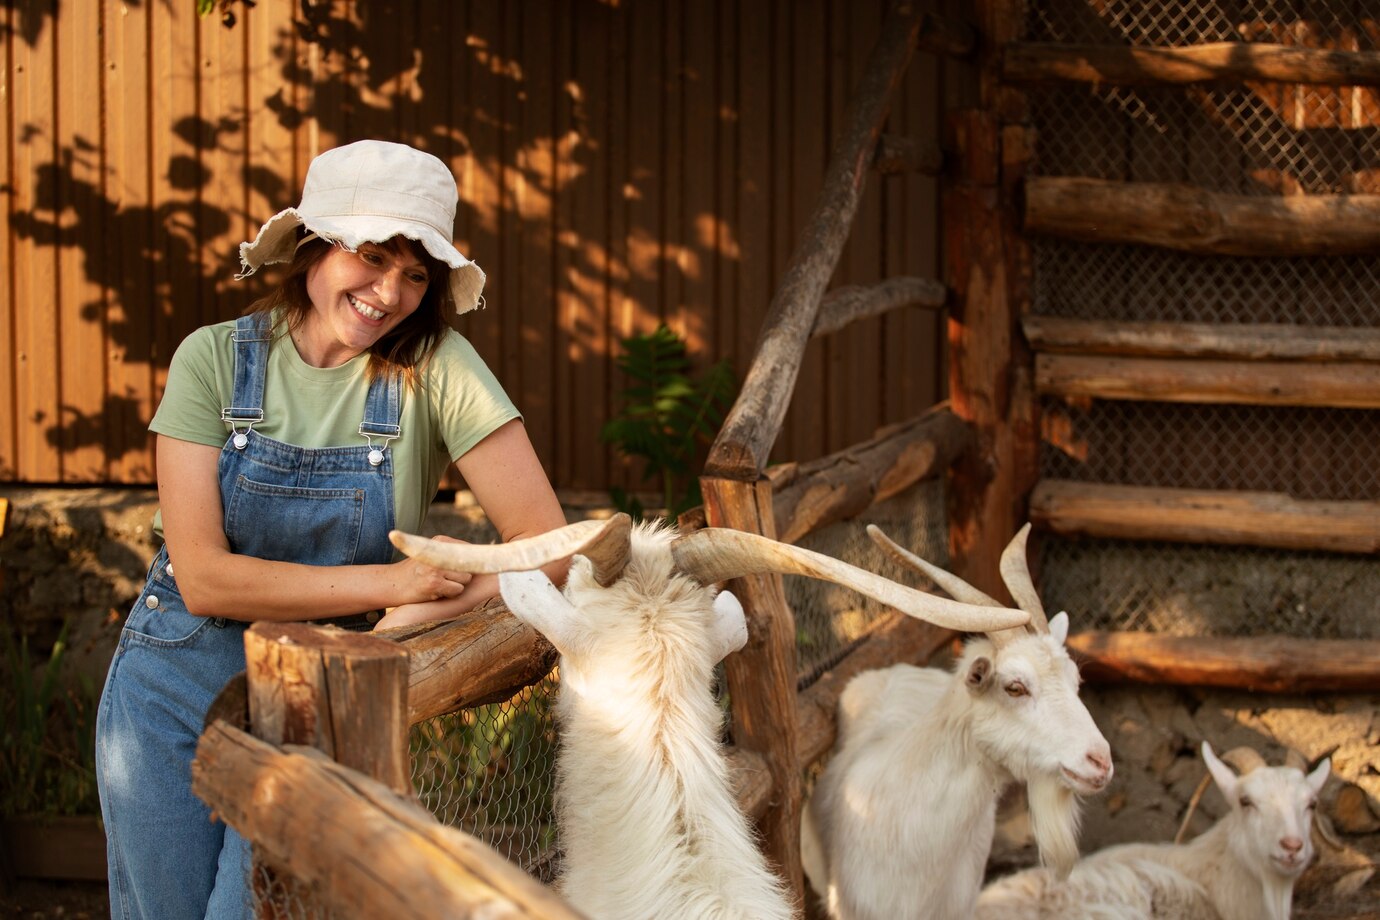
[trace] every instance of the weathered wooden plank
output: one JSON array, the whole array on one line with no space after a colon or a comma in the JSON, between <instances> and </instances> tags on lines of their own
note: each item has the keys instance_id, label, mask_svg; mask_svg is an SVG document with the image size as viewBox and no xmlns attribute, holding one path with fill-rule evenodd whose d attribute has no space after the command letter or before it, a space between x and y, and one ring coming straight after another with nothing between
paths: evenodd
<instances>
[{"instance_id":1,"label":"weathered wooden plank","mask_svg":"<svg viewBox=\"0 0 1380 920\"><path fill-rule=\"evenodd\" d=\"M1359 362L1380 362L1380 328L1321 327L1285 324L1230 324L1150 322L1114 322L1031 315L1022 320L1025 333L1034 350L1051 353L1176 358L1231 358L1241 360Z\"/></svg>"},{"instance_id":2,"label":"weathered wooden plank","mask_svg":"<svg viewBox=\"0 0 1380 920\"><path fill-rule=\"evenodd\" d=\"M871 439L824 458L796 466L790 481L775 490L773 505L778 539L794 544L803 537L831 523L854 516L922 480L945 473L956 458L977 444L972 428L945 407L940 407L907 423L887 428Z\"/></svg>"},{"instance_id":3,"label":"weathered wooden plank","mask_svg":"<svg viewBox=\"0 0 1380 920\"><path fill-rule=\"evenodd\" d=\"M1039 526L1062 535L1273 547L1300 550L1364 553L1380 553L1380 501L1301 501L1279 493L1199 490L1115 485L1046 479L1037 484L1031 496L1030 518Z\"/></svg>"},{"instance_id":4,"label":"weathered wooden plank","mask_svg":"<svg viewBox=\"0 0 1380 920\"><path fill-rule=\"evenodd\" d=\"M1280 83L1343 86L1380 86L1380 51L1346 51L1262 43L1216 42L1185 46L1136 46L1045 43L1012 43L1001 50L1001 72L1003 80L1013 83L1071 82L1126 86L1182 85L1215 82L1267 81Z\"/></svg>"},{"instance_id":5,"label":"weathered wooden plank","mask_svg":"<svg viewBox=\"0 0 1380 920\"><path fill-rule=\"evenodd\" d=\"M57 32L58 68L56 123L60 159L52 165L55 180L54 227L59 263L57 298L59 363L53 368L60 392L61 477L64 482L97 483L107 480L105 437L107 397L105 371L107 357L105 320L108 313L104 238L115 229L108 224L112 214L104 204L106 178L98 152L102 147L102 68L92 65L101 60L100 31L87 16L57 15L52 22Z\"/></svg>"},{"instance_id":6,"label":"weathered wooden plank","mask_svg":"<svg viewBox=\"0 0 1380 920\"><path fill-rule=\"evenodd\" d=\"M1095 683L1134 683L1222 687L1272 693L1372 693L1380 689L1380 641L1302 639L1279 636L1233 637L1186 637L1141 633L1086 632L1069 636L1068 646L1085 680Z\"/></svg>"},{"instance_id":7,"label":"weathered wooden plank","mask_svg":"<svg viewBox=\"0 0 1380 920\"><path fill-rule=\"evenodd\" d=\"M1233 361L1214 359L1183 359L1080 355L1042 354L1036 357L1036 385L1040 393L1069 397L1087 397L1117 400L1142 400L1191 403L1308 406L1347 408L1380 408L1380 365L1366 362L1339 362Z\"/></svg>"},{"instance_id":8,"label":"weathered wooden plank","mask_svg":"<svg viewBox=\"0 0 1380 920\"><path fill-rule=\"evenodd\" d=\"M1273 197L1218 194L1190 185L1118 182L1074 177L1032 177L1026 182L1025 230L1092 242L1134 243L1202 254L1260 256L1309 256L1363 254L1380 252L1380 195L1321 195Z\"/></svg>"},{"instance_id":9,"label":"weathered wooden plank","mask_svg":"<svg viewBox=\"0 0 1380 920\"><path fill-rule=\"evenodd\" d=\"M274 862L342 916L541 918L571 920L581 916L521 869L473 837L439 823L416 802L359 773L336 764L314 749L291 747L281 751L219 721L204 732L192 767L194 791L231 825L270 854Z\"/></svg>"},{"instance_id":10,"label":"weathered wooden plank","mask_svg":"<svg viewBox=\"0 0 1380 920\"><path fill-rule=\"evenodd\" d=\"M757 351L739 397L720 432L705 468L707 474L751 481L759 474L775 441L793 389L804 344L813 326L823 291L832 274L859 203L867 172L893 91L910 59L923 15L893 3L881 32L881 37L856 94L830 162L821 199L802 232L789 265L785 268L758 338Z\"/></svg>"},{"instance_id":11,"label":"weathered wooden plank","mask_svg":"<svg viewBox=\"0 0 1380 920\"><path fill-rule=\"evenodd\" d=\"M15 377L18 359L12 319L18 308L16 277L18 276L13 227L18 201L16 188L9 182L0 186L0 479L11 482L18 478L18 468L21 419L17 410ZM0 42L0 93L7 102L13 100L16 62L8 42ZM6 35L14 35L18 13L11 4L0 7L0 26ZM12 141L0 145L0 175L13 176L14 149ZM7 104L0 116L5 138L16 137L13 106Z\"/></svg>"},{"instance_id":12,"label":"weathered wooden plank","mask_svg":"<svg viewBox=\"0 0 1380 920\"><path fill-rule=\"evenodd\" d=\"M102 61L106 99L119 99L121 104L105 106L105 205L109 210L109 228L103 236L102 281L107 299L105 380L106 394L103 433L108 482L139 484L153 481L153 456L146 427L153 414L154 293L152 259L155 236L150 175L151 140L148 133L151 93L148 67L150 14L146 6L130 8L106 4L100 6L104 33Z\"/></svg>"},{"instance_id":13,"label":"weathered wooden plank","mask_svg":"<svg viewBox=\"0 0 1380 920\"><path fill-rule=\"evenodd\" d=\"M883 175L914 173L933 176L941 173L943 165L943 153L937 143L919 138L884 135L880 139L874 159L874 168Z\"/></svg>"},{"instance_id":14,"label":"weathered wooden plank","mask_svg":"<svg viewBox=\"0 0 1380 920\"><path fill-rule=\"evenodd\" d=\"M10 238L14 253L13 280L14 415L17 422L16 451L9 458L20 481L56 483L62 479L59 428L61 421L59 314L56 294L59 275L57 173L63 161L57 149L55 114L59 78L57 36L51 19L34 10L43 25L30 40L9 41L15 80L11 87L10 111L14 130L9 136L12 176Z\"/></svg>"},{"instance_id":15,"label":"weathered wooden plank","mask_svg":"<svg viewBox=\"0 0 1380 920\"><path fill-rule=\"evenodd\" d=\"M515 227L514 239L522 262L507 269L514 277L515 303L521 305L523 322L502 324L511 337L518 377L513 383L520 393L519 406L528 420L527 429L537 456L550 476L555 452L554 427L553 333L556 325L554 261L557 142L551 131L558 83L554 69L556 40L551 3L520 3L518 40L523 64L515 123L520 124L519 139L508 181L514 207L509 217Z\"/></svg>"}]
</instances>

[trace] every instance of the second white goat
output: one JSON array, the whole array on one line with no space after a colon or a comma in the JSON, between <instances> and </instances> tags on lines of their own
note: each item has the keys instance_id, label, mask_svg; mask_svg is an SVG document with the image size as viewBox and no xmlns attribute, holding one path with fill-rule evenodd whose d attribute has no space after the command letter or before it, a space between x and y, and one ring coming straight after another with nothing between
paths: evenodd
<instances>
[{"instance_id":1,"label":"second white goat","mask_svg":"<svg viewBox=\"0 0 1380 920\"><path fill-rule=\"evenodd\" d=\"M1001 560L1002 577L1020 607L1031 615L1031 629L996 630L968 643L953 672L900 665L861 674L849 683L839 703L839 735L832 757L807 803L802 828L802 850L806 873L831 917L841 920L968 919L978 895L995 828L995 810L1002 790L1012 779L1027 782L1034 835L1044 860L1066 872L1077 858L1078 795L1102 791L1113 774L1109 746L1078 697L1079 675L1063 646L1069 623L1064 612L1047 621L1025 561L1028 524L1009 544ZM923 572L955 598L978 604L1001 606L965 582L898 547L872 526L868 532L895 558Z\"/></svg>"}]
</instances>

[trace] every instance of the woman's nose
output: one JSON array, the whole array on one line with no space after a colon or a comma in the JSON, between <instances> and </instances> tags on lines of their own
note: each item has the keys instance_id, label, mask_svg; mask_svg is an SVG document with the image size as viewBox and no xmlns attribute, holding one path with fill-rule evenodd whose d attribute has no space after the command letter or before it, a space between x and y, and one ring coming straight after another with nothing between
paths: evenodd
<instances>
[{"instance_id":1,"label":"woman's nose","mask_svg":"<svg viewBox=\"0 0 1380 920\"><path fill-rule=\"evenodd\" d=\"M396 302L401 279L401 271L397 269L389 269L381 272L374 285L375 292L383 303L390 304Z\"/></svg>"}]
</instances>

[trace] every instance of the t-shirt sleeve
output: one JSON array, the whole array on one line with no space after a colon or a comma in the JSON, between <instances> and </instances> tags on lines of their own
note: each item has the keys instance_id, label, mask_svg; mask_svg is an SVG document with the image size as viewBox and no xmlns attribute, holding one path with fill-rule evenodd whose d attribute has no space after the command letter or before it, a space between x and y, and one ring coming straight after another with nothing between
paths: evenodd
<instances>
[{"instance_id":1,"label":"t-shirt sleeve","mask_svg":"<svg viewBox=\"0 0 1380 920\"><path fill-rule=\"evenodd\" d=\"M227 430L220 418L222 407L217 385L215 343L216 327L203 327L193 332L179 345L170 364L165 391L148 429L156 433L181 440L220 448L225 443Z\"/></svg>"},{"instance_id":2,"label":"t-shirt sleeve","mask_svg":"<svg viewBox=\"0 0 1380 920\"><path fill-rule=\"evenodd\" d=\"M440 439L451 462L456 461L498 427L522 416L497 379L469 342L456 332L445 336L435 355L426 381Z\"/></svg>"}]
</instances>

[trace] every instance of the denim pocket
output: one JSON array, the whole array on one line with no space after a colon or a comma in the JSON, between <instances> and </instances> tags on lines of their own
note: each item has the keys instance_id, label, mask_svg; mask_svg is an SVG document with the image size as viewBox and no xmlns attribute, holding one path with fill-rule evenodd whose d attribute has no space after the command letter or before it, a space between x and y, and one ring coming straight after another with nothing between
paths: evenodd
<instances>
[{"instance_id":1,"label":"denim pocket","mask_svg":"<svg viewBox=\"0 0 1380 920\"><path fill-rule=\"evenodd\" d=\"M354 561L360 539L365 510L365 491L358 488L303 488L257 482L242 475L237 476L226 506L225 529L232 551L268 560L306 562L327 566L349 565Z\"/></svg>"},{"instance_id":2,"label":"denim pocket","mask_svg":"<svg viewBox=\"0 0 1380 920\"><path fill-rule=\"evenodd\" d=\"M168 569L167 556L159 556L144 589L134 606L125 624L124 631L131 641L153 646L169 648L191 645L201 632L211 624L211 618L192 615L188 611Z\"/></svg>"}]
</instances>

